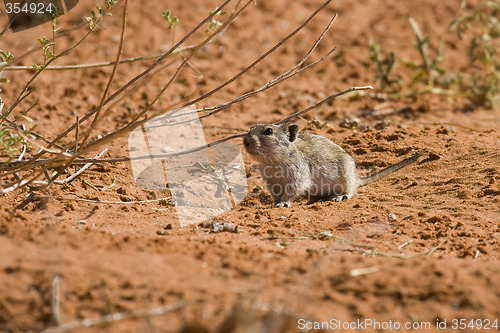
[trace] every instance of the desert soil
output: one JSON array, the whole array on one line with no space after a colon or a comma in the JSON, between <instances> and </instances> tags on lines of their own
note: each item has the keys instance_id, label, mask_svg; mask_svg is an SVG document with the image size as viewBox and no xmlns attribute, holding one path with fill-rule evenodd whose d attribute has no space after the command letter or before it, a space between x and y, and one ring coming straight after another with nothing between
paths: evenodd
<instances>
[{"instance_id":1,"label":"desert soil","mask_svg":"<svg viewBox=\"0 0 500 333\"><path fill-rule=\"evenodd\" d=\"M238 233L212 233L195 225L181 226L168 190L143 189L135 183L130 162L96 164L67 185L56 184L23 205L29 191L16 191L0 196L0 332L37 332L58 326L57 317L65 324L121 312L137 314L139 318L120 320L86 328L77 323L77 332L306 332L305 323L367 320L378 321L381 328L370 326L358 330L329 328L333 331L391 331L389 323L431 324L431 329L413 329L417 332L437 331L436 322L448 324L439 332L454 331L458 320L500 324L500 175L500 111L473 107L467 100L432 94L383 101L364 96L338 98L296 119L302 131L325 135L351 153L358 165L376 171L420 151L423 155L419 162L359 190L351 199L341 202L295 203L291 208L273 208L255 165L244 151L249 193L244 201L216 218L238 226ZM380 93L367 42L372 39L379 43L383 57L393 50L398 59L420 60L408 18L413 16L425 34L430 34L432 51L443 40L445 48L441 67L448 73L468 72L467 41L460 41L448 26L461 10L458 0L434 1L362 0L330 2L306 27L244 76L196 106L214 106L257 88L294 66L308 51L336 12L339 16L306 65L319 58L335 46L339 48L325 60L281 84L202 121L207 142L247 131L252 124L277 121L318 101L335 92L355 86L373 85ZM271 0L252 3L221 37L199 51L187 68L153 108L163 112L179 105L183 98L195 98L233 77L307 19L322 4L322 0ZM29 109L39 134L51 139L98 104L111 72L111 67L46 72L35 81L33 93L16 109L20 112ZM122 59L164 52L172 44L172 32L160 14L167 9L180 18L175 31L176 42L198 24L219 1L130 1ZM181 59L177 57L172 64L114 103L92 137L118 129L147 104L168 81ZM115 60L123 14L123 1L87 41L53 65L84 64ZM7 32L0 40L0 48L18 55L34 49L14 65L29 65L42 62L37 37L52 37L50 23L18 33ZM57 23L67 32L57 39L57 50L70 46L87 31L88 25L74 29L97 3L82 1ZM9 70L1 74L12 82L1 86L2 98L9 107L33 72ZM120 65L111 87L112 93L149 66L153 60ZM129 156L127 136L112 141L95 152L108 148L105 158ZM170 305L179 305L158 316L141 316L143 311ZM413 74L399 61L394 71L409 83ZM205 36L205 27L184 45L192 45ZM360 120L362 126L344 126L354 116ZM411 91L404 83L392 90ZM485 331L466 326L462 332ZM243 149L241 138L231 141Z\"/></svg>"}]
</instances>

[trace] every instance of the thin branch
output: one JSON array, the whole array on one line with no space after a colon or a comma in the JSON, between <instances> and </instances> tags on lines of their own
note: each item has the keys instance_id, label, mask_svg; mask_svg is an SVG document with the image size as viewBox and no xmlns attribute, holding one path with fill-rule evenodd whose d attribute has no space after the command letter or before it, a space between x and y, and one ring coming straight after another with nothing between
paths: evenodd
<instances>
[{"instance_id":1,"label":"thin branch","mask_svg":"<svg viewBox=\"0 0 500 333\"><path fill-rule=\"evenodd\" d=\"M36 181L36 179L42 175L47 175L47 171L49 168L50 164L44 163L39 163L45 167L37 171L33 171L29 174L22 177L16 177L17 179L16 183L7 185L8 187L1 189L0 192L4 194L11 192L25 186L29 184L35 184L41 186L47 186L51 180L49 176L49 182L45 181ZM61 184L68 182L72 180L86 169L96 162L107 150L107 147L105 150L92 159L89 159L89 162L84 165L79 171L68 178L64 180L54 182ZM3 173L3 176L10 174L16 175L17 173L13 171Z\"/></svg>"},{"instance_id":2,"label":"thin branch","mask_svg":"<svg viewBox=\"0 0 500 333\"><path fill-rule=\"evenodd\" d=\"M29 180L23 179L25 180L20 180L11 186L1 189L0 193L5 194L6 194L13 191L23 187L27 185L30 182L34 180ZM32 175L34 173L33 171Z\"/></svg>"},{"instance_id":3,"label":"thin branch","mask_svg":"<svg viewBox=\"0 0 500 333\"><path fill-rule=\"evenodd\" d=\"M71 181L77 177L93 164L98 161L98 159L108 151L108 149L106 148L100 153L96 156L94 158L95 162L90 162L86 164L75 173L69 177L63 180L59 181L55 180L54 182L58 184L62 184L67 183Z\"/></svg>"},{"instance_id":4,"label":"thin branch","mask_svg":"<svg viewBox=\"0 0 500 333\"><path fill-rule=\"evenodd\" d=\"M88 32L76 43L64 51L54 56L45 63L32 77L26 84L21 92L15 101L8 110L5 115L0 115L0 126L4 122L17 105L28 96L32 92L29 89L38 76L43 72L46 67L56 60L65 55L66 55L74 49L78 47L97 27L98 23L99 23L106 17L104 12L99 18L94 26L92 26Z\"/></svg>"},{"instance_id":5,"label":"thin branch","mask_svg":"<svg viewBox=\"0 0 500 333\"><path fill-rule=\"evenodd\" d=\"M49 66L44 69L46 70L75 70L97 68L101 67L114 66L116 63L116 61L111 61L107 62L95 63L83 64L71 65L53 66ZM154 54L146 56L135 57L123 59L118 62L118 64L132 63L134 62L155 59L160 58L164 53ZM7 66L1 70L8 71L35 70L33 66ZM179 48L171 53L174 54L181 53L192 49L195 46L187 46L189 47Z\"/></svg>"},{"instance_id":6,"label":"thin branch","mask_svg":"<svg viewBox=\"0 0 500 333\"><path fill-rule=\"evenodd\" d=\"M52 288L52 312L54 320L55 321L57 325L62 325L63 321L60 314L60 287L61 277L60 275L56 275L53 279Z\"/></svg>"},{"instance_id":7,"label":"thin branch","mask_svg":"<svg viewBox=\"0 0 500 333\"><path fill-rule=\"evenodd\" d=\"M320 36L315 42L314 44L302 59L293 67L267 83L258 89L248 92L233 100L216 106L203 108L179 113L173 115L167 114L157 119L171 118L169 117L177 117L201 112L212 111L208 113L195 118L189 119L182 121L165 124L168 126L176 125L211 116L225 109L231 105L242 101L256 94L266 90L292 77L324 60L326 58L338 48L336 47L332 48L329 52L319 59L308 65L296 71L294 71L303 64L317 47L326 34L330 29L338 15L336 12Z\"/></svg>"},{"instance_id":8,"label":"thin branch","mask_svg":"<svg viewBox=\"0 0 500 333\"><path fill-rule=\"evenodd\" d=\"M98 160L101 162L113 163L120 162L124 162L136 160L152 159L173 157L187 154L196 152L216 145L230 140L245 136L247 133L242 133L229 136L202 146L197 147L184 151L180 152L160 154L156 154L141 156L137 156L132 158L128 157L116 158L104 159ZM346 94L353 91L359 90L372 89L372 86L365 86L363 87L353 87L333 94L329 96L317 103L305 109L295 113L279 121L275 122L275 124L279 124L290 121L290 120L314 109L334 99L339 96ZM74 161L77 163L86 163L89 159L79 159Z\"/></svg>"},{"instance_id":9,"label":"thin branch","mask_svg":"<svg viewBox=\"0 0 500 333\"><path fill-rule=\"evenodd\" d=\"M313 109L318 107L338 97L339 96L349 93L349 92L362 90L373 89L373 87L371 86L364 86L360 87L353 87L333 94L324 99L317 103L301 111L299 111L275 123L275 124L279 124L287 122L312 110Z\"/></svg>"},{"instance_id":10,"label":"thin branch","mask_svg":"<svg viewBox=\"0 0 500 333\"><path fill-rule=\"evenodd\" d=\"M188 57L182 57L183 61L178 67L176 71L167 83L147 106L128 123L127 130L136 128L155 116L144 118L141 122L133 123L145 115L156 103L178 76L185 67L190 65L189 61L199 49L208 44L214 38L222 33L241 13L244 10L253 2L250 0L238 11L236 10L240 3L241 0L236 4L235 8L228 19L214 32L202 42L193 47L193 49ZM118 136L122 134L122 130L119 130L114 133L109 134L106 138L102 138L103 142L110 139L114 136ZM99 146L102 142L96 141L91 144ZM87 149L92 147L86 147Z\"/></svg>"},{"instance_id":11,"label":"thin branch","mask_svg":"<svg viewBox=\"0 0 500 333\"><path fill-rule=\"evenodd\" d=\"M97 109L93 120L88 130L84 135L81 145L83 147L86 143L91 133L95 128L97 124L108 93L116 72L122 52L123 48L125 32L127 23L128 1L129 0L125 0L122 19L122 25L120 39L117 53L115 63L105 88L99 105ZM75 145L79 144L75 141Z\"/></svg>"},{"instance_id":12,"label":"thin branch","mask_svg":"<svg viewBox=\"0 0 500 333\"><path fill-rule=\"evenodd\" d=\"M196 152L221 143L234 139L245 136L247 133L242 133L229 136L211 143L188 150L174 153L157 154L142 156L137 156L132 158L128 157L102 159L98 161L102 162L113 163L147 159L164 158L172 157ZM334 99L339 96L346 94L350 92L369 89L373 89L373 86L365 86L361 87L352 87L333 94L329 96L317 103L303 110L297 112L279 121L275 122L275 124L279 124L287 122L316 108ZM36 165L46 164L48 162L58 162L55 158L53 159L37 160ZM82 159L75 159L74 164L88 163L93 159L80 158ZM16 164L13 160L12 164Z\"/></svg>"},{"instance_id":13,"label":"thin branch","mask_svg":"<svg viewBox=\"0 0 500 333\"><path fill-rule=\"evenodd\" d=\"M50 143L50 141L41 135L31 130L30 135L33 135L34 137L43 141L46 143ZM7 123L15 129L18 130L20 126L15 123L19 118L19 117L14 120L12 120L6 119L6 123ZM58 144L53 145L57 148L62 149L64 149L65 148ZM24 115L26 112L25 110Z\"/></svg>"},{"instance_id":14,"label":"thin branch","mask_svg":"<svg viewBox=\"0 0 500 333\"><path fill-rule=\"evenodd\" d=\"M206 23L214 16L218 14L231 0L226 0L223 4L203 20L192 30L182 38L179 42L166 52L150 66L140 74L136 76L119 89L113 94L107 98L104 104L108 103L119 95L129 87L146 76L149 73L160 63L170 55L178 48ZM27 161L16 169L19 170L29 167L42 156L46 153L44 152L40 152ZM52 140L48 147L49 148L54 145L76 127L76 125L72 125ZM85 121L98 111L97 107L93 109L80 120L80 124ZM61 159L59 156L55 158Z\"/></svg>"},{"instance_id":15,"label":"thin branch","mask_svg":"<svg viewBox=\"0 0 500 333\"><path fill-rule=\"evenodd\" d=\"M124 127L101 138L90 143L80 151L80 155L86 152L94 149L124 134L128 133L157 115L147 118L146 116L143 120L137 121L144 115L149 111L179 74L181 70L189 63L189 59L193 56L195 52L208 43L213 38L224 31L231 22L233 22L236 17L240 15L242 11L246 9L254 1L250 0L238 11L232 13L229 19L205 40L196 46L189 57L185 58L182 64L178 68L167 84L165 86L148 106L138 114ZM176 113L175 110L170 112Z\"/></svg>"},{"instance_id":16,"label":"thin branch","mask_svg":"<svg viewBox=\"0 0 500 333\"><path fill-rule=\"evenodd\" d=\"M270 54L272 53L300 31L322 10L332 1L328 0L308 17L306 21L304 22L298 27L278 43L251 64L241 71L236 75L214 89L186 104L182 108L190 106L199 102L214 94L233 82L254 67L264 59ZM176 113L176 110L171 112L172 115Z\"/></svg>"},{"instance_id":17,"label":"thin branch","mask_svg":"<svg viewBox=\"0 0 500 333\"><path fill-rule=\"evenodd\" d=\"M161 316L166 313L176 311L187 305L185 301L180 301L178 302L163 306L146 310L142 310L135 312L121 312L113 313L108 315L80 320L74 322L64 323L58 326L42 331L42 333L53 333L68 332L99 325L108 324L118 321L129 319L135 319L147 317Z\"/></svg>"},{"instance_id":18,"label":"thin branch","mask_svg":"<svg viewBox=\"0 0 500 333\"><path fill-rule=\"evenodd\" d=\"M40 198L44 198L61 200L74 201L86 202L98 204L131 204L146 203L150 203L162 201L171 200L172 198L171 196L159 198L157 199L143 200L123 201L107 201L95 200L79 198L73 198L57 196L41 195L36 197Z\"/></svg>"},{"instance_id":19,"label":"thin branch","mask_svg":"<svg viewBox=\"0 0 500 333\"><path fill-rule=\"evenodd\" d=\"M76 118L75 126L76 124L75 134L75 138L74 143L75 141L74 148L74 152L77 152L78 150L79 132L80 132L79 121L79 116L77 113Z\"/></svg>"},{"instance_id":20,"label":"thin branch","mask_svg":"<svg viewBox=\"0 0 500 333\"><path fill-rule=\"evenodd\" d=\"M181 121L173 122L162 125L160 126L170 126L177 125L193 121L197 119L202 119L211 116L220 112L226 109L232 105L243 101L258 93L262 92L292 77L313 66L322 61L330 55L337 49L335 47L329 51L329 52L319 59L308 65L292 73L289 71L287 71L285 76L282 74L277 78L270 81L263 86L253 91L248 92L233 100L213 107L209 107L193 110L188 111L173 115L172 117L176 117L180 116L187 115L198 112L212 111L202 115L192 118ZM163 119L169 115L161 116L157 119Z\"/></svg>"},{"instance_id":21,"label":"thin branch","mask_svg":"<svg viewBox=\"0 0 500 333\"><path fill-rule=\"evenodd\" d=\"M288 40L298 33L301 30L322 10L332 1L328 0L314 12L298 27L269 50L248 66L230 79L209 92L184 105L180 108L169 112L164 116L172 116L181 110L182 108L190 106L214 94L239 78L255 66L281 46ZM152 117L149 117L135 123L131 123L123 128L89 144L82 152L93 149L93 147L101 145L111 140L112 139L130 131L150 120ZM314 46L312 47L310 53L314 49L333 23L336 17L336 14L330 22L327 28L322 34ZM247 7L246 6L252 1L249 1L240 11L235 14L235 16ZM144 112L140 112L142 113L135 118L138 119ZM202 148L194 151L198 151L205 148ZM153 117L159 116L158 115L154 115Z\"/></svg>"},{"instance_id":22,"label":"thin branch","mask_svg":"<svg viewBox=\"0 0 500 333\"><path fill-rule=\"evenodd\" d=\"M19 134L25 141L29 142L36 147L41 151L43 151L54 154L58 154L70 158L72 155L68 153L63 150L64 148L57 149L53 149L42 146L30 138L29 135L25 135L22 131L18 131L17 134Z\"/></svg>"}]
</instances>

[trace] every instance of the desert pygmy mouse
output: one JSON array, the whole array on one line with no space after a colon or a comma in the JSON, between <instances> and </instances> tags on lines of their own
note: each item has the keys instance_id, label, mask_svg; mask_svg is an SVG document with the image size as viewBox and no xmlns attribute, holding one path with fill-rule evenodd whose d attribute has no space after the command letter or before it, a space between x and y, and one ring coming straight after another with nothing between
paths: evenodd
<instances>
[{"instance_id":1,"label":"desert pygmy mouse","mask_svg":"<svg viewBox=\"0 0 500 333\"><path fill-rule=\"evenodd\" d=\"M276 207L289 207L295 198L304 197L312 201L325 199L339 201L350 198L358 187L369 184L416 161L421 155L417 154L365 178L358 177L354 160L342 148L323 136L307 133L299 132L298 124L286 123L281 125L259 124L253 126L243 140L246 150L259 164L259 169L272 196Z\"/></svg>"}]
</instances>

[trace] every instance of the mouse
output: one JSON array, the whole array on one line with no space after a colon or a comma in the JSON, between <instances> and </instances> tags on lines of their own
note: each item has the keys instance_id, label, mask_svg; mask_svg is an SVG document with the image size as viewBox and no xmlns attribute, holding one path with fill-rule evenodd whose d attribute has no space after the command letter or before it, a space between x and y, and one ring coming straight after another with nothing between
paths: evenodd
<instances>
[{"instance_id":1,"label":"mouse","mask_svg":"<svg viewBox=\"0 0 500 333\"><path fill-rule=\"evenodd\" d=\"M354 159L346 151L329 139L320 135L304 132L299 132L299 126L295 123L285 123L281 124L259 124L253 125L243 139L244 148L248 153L258 164L258 168L264 180L267 189L271 194L275 207L290 207L294 199L305 198L311 203L316 201L331 200L338 202L351 198L355 192L357 188L370 184L418 160L421 154L417 153L412 156L373 174L362 178L358 176Z\"/></svg>"}]
</instances>

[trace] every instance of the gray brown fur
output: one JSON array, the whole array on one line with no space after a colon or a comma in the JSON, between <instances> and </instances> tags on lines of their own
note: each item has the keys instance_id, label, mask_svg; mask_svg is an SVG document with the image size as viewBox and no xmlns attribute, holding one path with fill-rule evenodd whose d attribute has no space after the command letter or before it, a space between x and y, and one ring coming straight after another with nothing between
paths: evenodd
<instances>
[{"instance_id":1,"label":"gray brown fur","mask_svg":"<svg viewBox=\"0 0 500 333\"><path fill-rule=\"evenodd\" d=\"M271 193L276 207L289 207L294 199L302 197L308 198L310 202L321 200L331 200L340 201L350 198L358 187L369 184L416 161L420 157L420 153L415 155L365 178L359 178L356 171L356 166L353 158L339 146L323 136L307 133L299 132L298 125L292 123L280 124L282 125L260 124L252 126L249 132L244 138L244 144L247 151L259 164L259 169L268 189Z\"/></svg>"}]
</instances>

